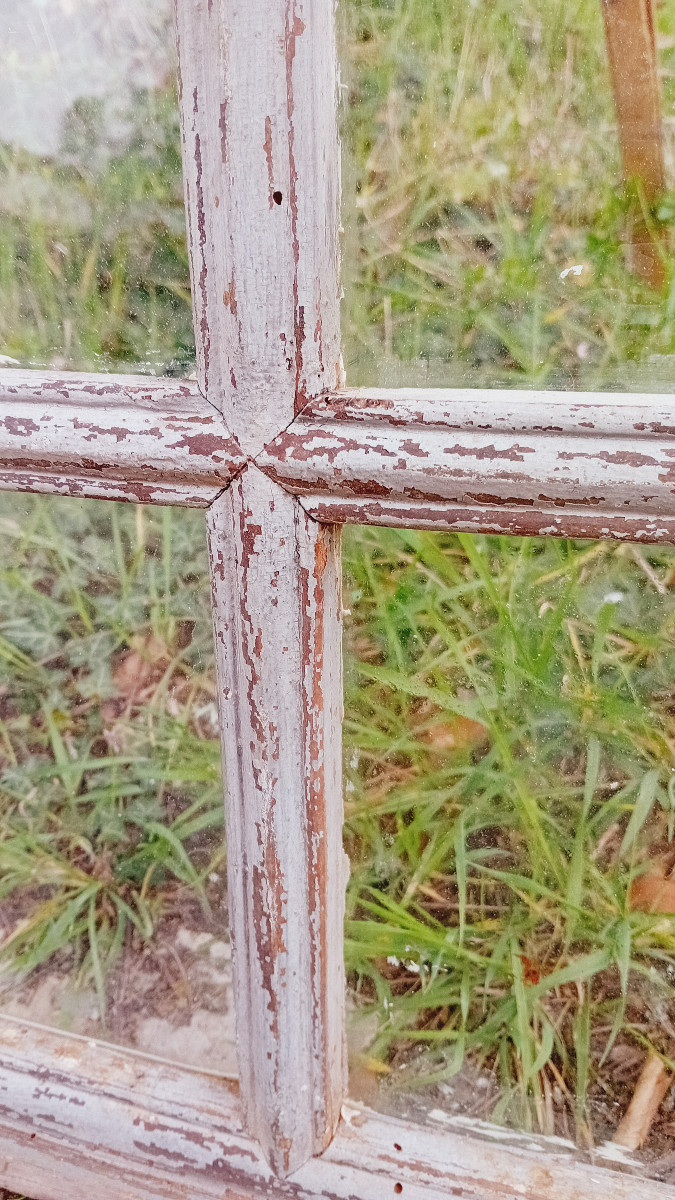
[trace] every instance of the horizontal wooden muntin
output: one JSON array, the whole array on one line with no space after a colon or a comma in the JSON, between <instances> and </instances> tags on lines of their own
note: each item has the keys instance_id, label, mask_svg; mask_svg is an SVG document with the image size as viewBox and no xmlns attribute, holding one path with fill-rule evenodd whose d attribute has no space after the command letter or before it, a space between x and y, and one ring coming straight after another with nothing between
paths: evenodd
<instances>
[{"instance_id":1,"label":"horizontal wooden muntin","mask_svg":"<svg viewBox=\"0 0 675 1200\"><path fill-rule=\"evenodd\" d=\"M564 536L654 542L675 540L675 416L669 395L453 389L344 389L307 404L292 422L251 459L239 447L220 415L189 380L5 370L0 371L0 484L1 488L207 507L247 463L252 463L299 500L312 517L326 523L355 523L535 536Z\"/></svg>"},{"instance_id":2,"label":"horizontal wooden muntin","mask_svg":"<svg viewBox=\"0 0 675 1200\"><path fill-rule=\"evenodd\" d=\"M84 374L7 369L0 371L0 489L207 507L246 461L226 429L221 417L201 395L196 384L186 380L128 375Z\"/></svg>"},{"instance_id":3,"label":"horizontal wooden muntin","mask_svg":"<svg viewBox=\"0 0 675 1200\"><path fill-rule=\"evenodd\" d=\"M341 391L307 405L293 423L255 459L259 467L298 497L308 512L318 520L535 536L563 536L655 542L675 539L675 420L671 396L617 394L431 389L367 389Z\"/></svg>"},{"instance_id":4,"label":"horizontal wooden muntin","mask_svg":"<svg viewBox=\"0 0 675 1200\"><path fill-rule=\"evenodd\" d=\"M354 1196L380 1200L399 1194L406 1200L447 1200L448 1195L467 1200L577 1200L588 1195L611 1196L612 1200L662 1200L673 1193L669 1187L585 1161L571 1144L450 1118L421 1124L379 1114L347 1101L337 1132L328 1150L283 1180L275 1176L256 1143L244 1130L236 1081L0 1015L0 1186L23 1189L28 1177L40 1200L67 1200L92 1194L98 1200L218 1200L251 1197L268 1200L353 1200Z\"/></svg>"}]
</instances>

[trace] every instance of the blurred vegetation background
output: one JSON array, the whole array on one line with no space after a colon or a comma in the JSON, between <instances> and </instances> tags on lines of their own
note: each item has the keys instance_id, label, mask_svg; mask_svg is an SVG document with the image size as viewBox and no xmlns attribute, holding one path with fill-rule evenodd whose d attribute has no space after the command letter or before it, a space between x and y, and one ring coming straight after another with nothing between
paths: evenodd
<instances>
[{"instance_id":1,"label":"blurred vegetation background","mask_svg":"<svg viewBox=\"0 0 675 1200\"><path fill-rule=\"evenodd\" d=\"M346 842L351 857L346 952L355 1022L354 1085L385 1103L397 1087L426 1083L446 1107L594 1144L613 1134L649 1050L675 1070L675 880L675 556L670 549L351 528L345 532L346 636ZM595 0L522 0L516 8L491 0L343 0L344 358L350 383L670 390L675 348L675 275L668 257L665 291L651 290L627 270L628 203L623 192L600 9ZM188 903L206 914L218 900L221 809L205 546L201 515L70 500L5 496L0 506L0 919L5 962L25 974L51 961L95 984L104 1021L114 967L129 946L149 944L163 915ZM83 98L70 108L58 153L44 159L7 144L0 149L0 354L25 366L186 374L194 358L175 91L139 89L111 130L103 101ZM675 7L659 8L668 164L672 169ZM657 1158L675 1131L672 1103L665 1100L646 1153ZM666 230L675 217L675 197L666 195L651 219Z\"/></svg>"}]
</instances>

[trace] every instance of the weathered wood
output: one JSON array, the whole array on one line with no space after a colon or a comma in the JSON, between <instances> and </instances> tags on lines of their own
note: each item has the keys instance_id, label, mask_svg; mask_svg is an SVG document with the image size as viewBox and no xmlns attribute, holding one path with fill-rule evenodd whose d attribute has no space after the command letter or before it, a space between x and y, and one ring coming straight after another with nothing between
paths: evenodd
<instances>
[{"instance_id":1,"label":"weathered wood","mask_svg":"<svg viewBox=\"0 0 675 1200\"><path fill-rule=\"evenodd\" d=\"M337 71L332 0L176 0L184 161L193 294L200 378L207 396L223 413L228 425L246 451L254 454L289 421L306 400L340 384L338 248L339 208L339 157L336 114Z\"/></svg>"},{"instance_id":2,"label":"weathered wood","mask_svg":"<svg viewBox=\"0 0 675 1200\"><path fill-rule=\"evenodd\" d=\"M602 0L609 63L620 137L624 173L627 180L638 180L644 188L645 199L651 200L665 190L665 172L663 146L662 101L655 33L653 0Z\"/></svg>"},{"instance_id":3,"label":"weathered wood","mask_svg":"<svg viewBox=\"0 0 675 1200\"><path fill-rule=\"evenodd\" d=\"M666 189L662 110L662 97L656 44L653 0L602 0L607 48L625 180L640 187L644 202L650 206ZM642 214L634 216L632 232L633 269L654 286L661 287L665 283L664 249L648 227Z\"/></svg>"},{"instance_id":4,"label":"weathered wood","mask_svg":"<svg viewBox=\"0 0 675 1200\"><path fill-rule=\"evenodd\" d=\"M209 513L221 689L227 777L230 881L242 1094L249 1122L278 1171L288 1172L325 1145L334 1130L344 1087L342 921L344 882L341 848L339 570L336 533L318 530L294 500L250 466ZM254 454L291 421L307 400L340 384L338 249L339 169L334 0L176 0L184 165L199 375L207 399L219 409L246 454Z\"/></svg>"},{"instance_id":5,"label":"weathered wood","mask_svg":"<svg viewBox=\"0 0 675 1200\"><path fill-rule=\"evenodd\" d=\"M617 538L639 541L675 540L675 421L670 397L538 392L372 389L342 392L307 406L293 424L275 439L256 460L262 471L299 497L306 510L319 520L530 535Z\"/></svg>"},{"instance_id":6,"label":"weathered wood","mask_svg":"<svg viewBox=\"0 0 675 1200\"><path fill-rule=\"evenodd\" d=\"M311 403L254 460L264 473L295 495L315 518L334 523L355 522L524 534L671 541L675 536L675 427L670 396L611 394L421 389L342 391ZM185 381L56 373L0 371L0 488L207 507L247 461L215 410Z\"/></svg>"},{"instance_id":7,"label":"weathered wood","mask_svg":"<svg viewBox=\"0 0 675 1200\"><path fill-rule=\"evenodd\" d=\"M100 1200L293 1200L388 1200L394 1194L413 1200L575 1200L592 1195L608 1200L666 1200L673 1188L587 1163L569 1144L448 1117L422 1126L345 1104L339 1129L328 1150L286 1179L275 1178L254 1140L244 1129L236 1083L97 1042L0 1016L0 1186L18 1189L43 1200L77 1200L88 1195Z\"/></svg>"},{"instance_id":8,"label":"weathered wood","mask_svg":"<svg viewBox=\"0 0 675 1200\"><path fill-rule=\"evenodd\" d=\"M246 460L226 429L219 413L203 399L195 384L186 381L132 376L88 375L2 369L0 373L0 489L18 490L207 507Z\"/></svg>"},{"instance_id":9,"label":"weathered wood","mask_svg":"<svg viewBox=\"0 0 675 1200\"><path fill-rule=\"evenodd\" d=\"M346 876L342 846L341 743L341 585L338 529L317 525L287 493L249 465L208 512L217 665L227 789L228 889L233 955L240 1080L248 1126L279 1173L287 1174L326 1146L336 1127L345 1086L343 1015L344 983L342 930Z\"/></svg>"}]
</instances>

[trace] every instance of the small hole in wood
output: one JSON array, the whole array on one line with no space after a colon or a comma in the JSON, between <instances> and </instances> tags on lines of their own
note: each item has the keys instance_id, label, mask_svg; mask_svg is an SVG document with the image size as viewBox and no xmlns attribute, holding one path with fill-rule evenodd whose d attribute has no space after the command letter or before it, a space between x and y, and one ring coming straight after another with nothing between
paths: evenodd
<instances>
[{"instance_id":1,"label":"small hole in wood","mask_svg":"<svg viewBox=\"0 0 675 1200\"><path fill-rule=\"evenodd\" d=\"M401 1194L403 1190L402 1184L398 1181L394 1186L394 1190L395 1194Z\"/></svg>"},{"instance_id":2,"label":"small hole in wood","mask_svg":"<svg viewBox=\"0 0 675 1200\"><path fill-rule=\"evenodd\" d=\"M273 200L277 205L281 205L283 197L281 191L273 191Z\"/></svg>"},{"instance_id":3,"label":"small hole in wood","mask_svg":"<svg viewBox=\"0 0 675 1200\"><path fill-rule=\"evenodd\" d=\"M396 1143L394 1143L394 1149L399 1152L401 1152L402 1148L400 1144Z\"/></svg>"}]
</instances>

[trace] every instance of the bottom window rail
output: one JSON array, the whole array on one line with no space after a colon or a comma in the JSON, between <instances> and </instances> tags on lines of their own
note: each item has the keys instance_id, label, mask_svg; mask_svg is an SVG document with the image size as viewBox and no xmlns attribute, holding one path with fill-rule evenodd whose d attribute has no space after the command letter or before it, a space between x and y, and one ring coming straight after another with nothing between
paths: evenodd
<instances>
[{"instance_id":1,"label":"bottom window rail","mask_svg":"<svg viewBox=\"0 0 675 1200\"><path fill-rule=\"evenodd\" d=\"M43 1200L69 1200L89 1193L101 1200L239 1200L245 1197L338 1200L376 1200L398 1194L411 1200L445 1200L449 1195L477 1200L566 1200L597 1194L612 1200L655 1200L672 1194L670 1187L586 1161L570 1144L484 1125L473 1131L462 1118L417 1125L346 1103L337 1134L327 1151L284 1180L275 1177L254 1142L243 1130L236 1081L7 1017L0 1017L0 1186L22 1190Z\"/></svg>"}]
</instances>

